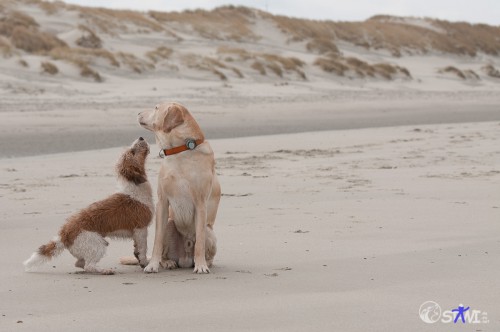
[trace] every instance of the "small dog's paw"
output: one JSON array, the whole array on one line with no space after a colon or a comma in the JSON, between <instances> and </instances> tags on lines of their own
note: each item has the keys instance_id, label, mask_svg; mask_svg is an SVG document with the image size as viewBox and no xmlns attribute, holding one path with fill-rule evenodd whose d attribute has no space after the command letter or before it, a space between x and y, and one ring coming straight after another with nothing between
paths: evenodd
<instances>
[{"instance_id":1,"label":"small dog's paw","mask_svg":"<svg viewBox=\"0 0 500 332\"><path fill-rule=\"evenodd\" d=\"M144 268L144 272L147 273L158 273L159 269L159 263L155 262L151 262Z\"/></svg>"},{"instance_id":2,"label":"small dog's paw","mask_svg":"<svg viewBox=\"0 0 500 332\"><path fill-rule=\"evenodd\" d=\"M141 259L143 260L139 260L139 263L140 267L144 269L148 264L149 261L146 259Z\"/></svg>"},{"instance_id":3,"label":"small dog's paw","mask_svg":"<svg viewBox=\"0 0 500 332\"><path fill-rule=\"evenodd\" d=\"M104 269L106 270L103 270L99 273L102 275L114 275L115 273L114 271L109 269Z\"/></svg>"},{"instance_id":4,"label":"small dog's paw","mask_svg":"<svg viewBox=\"0 0 500 332\"><path fill-rule=\"evenodd\" d=\"M193 272L193 273L202 274L210 273L210 271L207 265L205 264L198 264L200 265L195 265Z\"/></svg>"},{"instance_id":5,"label":"small dog's paw","mask_svg":"<svg viewBox=\"0 0 500 332\"><path fill-rule=\"evenodd\" d=\"M137 265L139 263L137 259L135 257L129 256L124 256L126 257L121 257L119 260L120 264L125 265Z\"/></svg>"},{"instance_id":6,"label":"small dog's paw","mask_svg":"<svg viewBox=\"0 0 500 332\"><path fill-rule=\"evenodd\" d=\"M172 260L166 260L161 262L161 265L163 268L171 270L172 269L176 269L178 266L176 262Z\"/></svg>"}]
</instances>

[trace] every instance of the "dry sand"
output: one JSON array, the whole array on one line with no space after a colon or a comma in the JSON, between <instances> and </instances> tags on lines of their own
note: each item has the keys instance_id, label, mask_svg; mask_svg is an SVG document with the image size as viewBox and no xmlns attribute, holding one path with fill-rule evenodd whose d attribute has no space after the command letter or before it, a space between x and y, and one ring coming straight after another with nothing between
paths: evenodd
<instances>
[{"instance_id":1,"label":"dry sand","mask_svg":"<svg viewBox=\"0 0 500 332\"><path fill-rule=\"evenodd\" d=\"M3 159L0 171L1 236L0 307L0 331L118 331L209 330L214 331L261 330L276 331L434 331L438 330L497 331L500 327L500 307L497 290L500 249L500 191L500 122L489 122L347 130L212 140L224 193L215 229L219 242L219 251L211 275L193 275L190 269L169 271L147 276L138 267L120 266L117 258L132 252L131 242L112 241L102 266L116 269L116 276L100 276L75 273L73 257L67 252L36 273L24 273L21 264L37 247L54 236L66 216L86 204L105 196L115 188L112 166L122 149L114 149ZM444 310L455 308L461 303L487 313L488 324L456 326L439 322L429 326L418 317L419 306L428 299L438 302ZM153 146L148 171L154 186L160 162Z\"/></svg>"}]
</instances>

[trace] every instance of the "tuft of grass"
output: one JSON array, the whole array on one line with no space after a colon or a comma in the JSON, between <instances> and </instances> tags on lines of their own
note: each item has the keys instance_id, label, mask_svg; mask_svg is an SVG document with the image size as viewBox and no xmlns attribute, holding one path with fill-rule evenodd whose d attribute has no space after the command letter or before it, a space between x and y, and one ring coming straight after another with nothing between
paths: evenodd
<instances>
[{"instance_id":1,"label":"tuft of grass","mask_svg":"<svg viewBox=\"0 0 500 332\"><path fill-rule=\"evenodd\" d=\"M189 54L185 56L184 55L183 60L184 64L190 68L198 69L199 70L208 71L214 74L224 81L228 80L228 78L224 71L231 71L239 78L243 78L244 76L242 72L237 68L233 66L224 63L214 58L198 56L194 54Z\"/></svg>"},{"instance_id":2,"label":"tuft of grass","mask_svg":"<svg viewBox=\"0 0 500 332\"><path fill-rule=\"evenodd\" d=\"M466 77L464 73L460 70L457 68L452 66L448 66L448 67L443 68L438 71L440 73L446 73L453 74L458 77L464 80L466 79Z\"/></svg>"},{"instance_id":3,"label":"tuft of grass","mask_svg":"<svg viewBox=\"0 0 500 332\"><path fill-rule=\"evenodd\" d=\"M304 65L303 61L297 58L293 57L283 57L278 55L272 54L260 54L263 58L270 62L276 62L281 64L285 70L294 70Z\"/></svg>"},{"instance_id":4,"label":"tuft of grass","mask_svg":"<svg viewBox=\"0 0 500 332\"><path fill-rule=\"evenodd\" d=\"M240 61L244 61L252 60L251 68L257 71L262 75L266 75L266 68L279 77L283 77L285 72L294 72L305 81L307 75L300 69L306 64L301 60L294 57L284 57L276 54L251 52L244 49L225 46L222 46L217 49L217 54L230 54L238 57Z\"/></svg>"},{"instance_id":5,"label":"tuft of grass","mask_svg":"<svg viewBox=\"0 0 500 332\"><path fill-rule=\"evenodd\" d=\"M5 37L0 36L0 54L5 58L11 57L14 53L14 51L8 39L4 38Z\"/></svg>"},{"instance_id":6,"label":"tuft of grass","mask_svg":"<svg viewBox=\"0 0 500 332\"><path fill-rule=\"evenodd\" d=\"M363 77L367 76L372 77L374 77L377 71L377 68L357 58L351 57L345 58L346 63L349 68L354 70L359 76ZM386 76L388 75L382 75L386 78L391 78L389 77Z\"/></svg>"},{"instance_id":7,"label":"tuft of grass","mask_svg":"<svg viewBox=\"0 0 500 332\"><path fill-rule=\"evenodd\" d=\"M230 54L236 56L238 56L239 59L244 61L255 58L255 56L250 52L244 49L226 46L219 46L217 49L217 53L220 54Z\"/></svg>"},{"instance_id":8,"label":"tuft of grass","mask_svg":"<svg viewBox=\"0 0 500 332\"><path fill-rule=\"evenodd\" d=\"M213 68L212 67L211 72L218 76L221 80L225 81L227 80L227 76L219 70L215 68Z\"/></svg>"},{"instance_id":9,"label":"tuft of grass","mask_svg":"<svg viewBox=\"0 0 500 332\"><path fill-rule=\"evenodd\" d=\"M120 52L118 52L117 55L120 60L131 69L135 72L139 74L140 74L145 71L150 69L154 69L154 64L143 61L138 58L134 55L130 53Z\"/></svg>"},{"instance_id":10,"label":"tuft of grass","mask_svg":"<svg viewBox=\"0 0 500 332\"><path fill-rule=\"evenodd\" d=\"M464 70L463 72L467 79L470 80L480 80L480 76L474 71L469 69L470 70Z\"/></svg>"},{"instance_id":11,"label":"tuft of grass","mask_svg":"<svg viewBox=\"0 0 500 332\"><path fill-rule=\"evenodd\" d=\"M251 68L257 71L262 75L266 75L266 70L264 65L260 61L256 60L252 63Z\"/></svg>"},{"instance_id":12,"label":"tuft of grass","mask_svg":"<svg viewBox=\"0 0 500 332\"><path fill-rule=\"evenodd\" d=\"M275 74L281 78L283 77L283 71L280 65L274 62L268 62L266 65L266 67L272 71Z\"/></svg>"},{"instance_id":13,"label":"tuft of grass","mask_svg":"<svg viewBox=\"0 0 500 332\"><path fill-rule=\"evenodd\" d=\"M76 44L81 47L86 48L94 49L98 49L102 48L102 40L97 36L93 30L83 25L79 25L78 28L83 31L84 34L78 39L76 40Z\"/></svg>"},{"instance_id":14,"label":"tuft of grass","mask_svg":"<svg viewBox=\"0 0 500 332\"><path fill-rule=\"evenodd\" d=\"M339 76L344 76L345 72L350 68L342 62L340 61L336 58L328 58L320 57L315 60L314 65L318 66L324 71L329 73L333 73Z\"/></svg>"},{"instance_id":15,"label":"tuft of grass","mask_svg":"<svg viewBox=\"0 0 500 332\"><path fill-rule=\"evenodd\" d=\"M172 49L164 46L161 46L156 49L152 51L147 52L146 55L153 63L157 63L163 59L168 59L174 51Z\"/></svg>"},{"instance_id":16,"label":"tuft of grass","mask_svg":"<svg viewBox=\"0 0 500 332\"><path fill-rule=\"evenodd\" d=\"M411 74L406 68L385 63L370 64L357 58L351 57L332 56L330 57L320 57L315 60L314 65L318 66L323 70L330 73L333 73L339 76L345 76L349 72L355 73L358 77L376 77L378 76L388 80L393 80L397 75L402 75L407 78L411 79Z\"/></svg>"},{"instance_id":17,"label":"tuft of grass","mask_svg":"<svg viewBox=\"0 0 500 332\"><path fill-rule=\"evenodd\" d=\"M11 41L16 48L22 49L30 53L37 53L46 52L58 47L68 46L62 41L53 35L48 33L38 31L34 29L30 29L23 26L17 26L13 29L11 37Z\"/></svg>"},{"instance_id":18,"label":"tuft of grass","mask_svg":"<svg viewBox=\"0 0 500 332\"><path fill-rule=\"evenodd\" d=\"M332 42L335 38L335 32L330 24L326 21L320 21L305 19L299 19L276 15L276 16L264 12L263 16L274 21L281 31L291 36L290 41L299 41L312 40L314 44L318 44L322 41L327 41Z\"/></svg>"},{"instance_id":19,"label":"tuft of grass","mask_svg":"<svg viewBox=\"0 0 500 332\"><path fill-rule=\"evenodd\" d=\"M74 65L80 69L80 76L88 78L93 78L97 82L103 82L104 80L98 72L90 67L91 62L97 57L108 59L113 66L119 67L120 63L116 59L113 54L107 51L100 49L72 48L65 47L53 49L48 54L54 59L65 61Z\"/></svg>"},{"instance_id":20,"label":"tuft of grass","mask_svg":"<svg viewBox=\"0 0 500 332\"><path fill-rule=\"evenodd\" d=\"M117 10L102 8L81 7L74 5L67 5L67 7L78 12L80 17L89 23L89 25L97 28L101 32L114 35L118 32L127 32L129 29L128 25L133 25L143 31L146 29L159 32L164 30L163 26L143 13L129 10Z\"/></svg>"},{"instance_id":21,"label":"tuft of grass","mask_svg":"<svg viewBox=\"0 0 500 332\"><path fill-rule=\"evenodd\" d=\"M338 48L333 41L328 39L323 38L319 37L321 38L313 39L306 44L306 49L311 52L317 51L320 54L327 54L325 53L334 54L339 54L340 52Z\"/></svg>"},{"instance_id":22,"label":"tuft of grass","mask_svg":"<svg viewBox=\"0 0 500 332\"><path fill-rule=\"evenodd\" d=\"M37 30L39 26L35 19L28 15L17 11L12 11L0 19L0 35L10 38L10 43L17 48L30 53L44 53L56 47L66 46L65 42L59 39L55 35Z\"/></svg>"},{"instance_id":23,"label":"tuft of grass","mask_svg":"<svg viewBox=\"0 0 500 332\"><path fill-rule=\"evenodd\" d=\"M320 54L324 54L328 53L333 54L339 54L339 50L335 42L338 38L339 30L331 21L319 21L315 20L291 18L285 16L273 15L266 13L261 14L261 15L274 22L279 29L284 33L290 36L289 41L294 42L299 42L306 41L306 49L311 52L317 52Z\"/></svg>"},{"instance_id":24,"label":"tuft of grass","mask_svg":"<svg viewBox=\"0 0 500 332\"><path fill-rule=\"evenodd\" d=\"M244 78L244 76L242 72L237 68L233 67L229 68L240 78Z\"/></svg>"},{"instance_id":25,"label":"tuft of grass","mask_svg":"<svg viewBox=\"0 0 500 332\"><path fill-rule=\"evenodd\" d=\"M398 71L396 67L392 65L384 63L377 63L379 64L375 64L372 66L377 74L388 80L392 79L393 75L397 74Z\"/></svg>"},{"instance_id":26,"label":"tuft of grass","mask_svg":"<svg viewBox=\"0 0 500 332\"><path fill-rule=\"evenodd\" d=\"M496 78L500 78L500 71L493 66L494 65L489 64L481 68L483 72L485 72L489 77Z\"/></svg>"},{"instance_id":27,"label":"tuft of grass","mask_svg":"<svg viewBox=\"0 0 500 332\"><path fill-rule=\"evenodd\" d=\"M445 73L454 75L463 80L480 80L480 77L477 73L472 70L468 69L465 70L461 70L455 67L452 66L448 66L437 71L440 73Z\"/></svg>"},{"instance_id":28,"label":"tuft of grass","mask_svg":"<svg viewBox=\"0 0 500 332\"><path fill-rule=\"evenodd\" d=\"M161 23L168 23L175 22L188 25L202 37L210 39L240 41L250 40L254 41L258 39L250 27L251 21L255 16L254 10L248 8L229 5L216 8L210 11L203 10L199 9L195 10L188 10L181 12L164 12L150 11L149 16Z\"/></svg>"},{"instance_id":29,"label":"tuft of grass","mask_svg":"<svg viewBox=\"0 0 500 332\"><path fill-rule=\"evenodd\" d=\"M120 64L114 55L114 54L106 50L100 49L74 48L64 47L59 47L51 50L48 54L54 59L63 60L74 63L77 62L84 62L88 63L92 61L95 57L103 58L109 61L110 64L115 67L120 67Z\"/></svg>"},{"instance_id":30,"label":"tuft of grass","mask_svg":"<svg viewBox=\"0 0 500 332\"><path fill-rule=\"evenodd\" d=\"M13 31L16 27L23 27L28 29L30 28L37 29L39 26L35 19L28 15L18 11L13 11L0 19L0 34L9 37L12 35Z\"/></svg>"},{"instance_id":31,"label":"tuft of grass","mask_svg":"<svg viewBox=\"0 0 500 332\"><path fill-rule=\"evenodd\" d=\"M88 64L84 63L79 63L77 64L80 69L80 75L83 77L89 77L94 79L94 81L99 82L103 82L103 80L99 73L88 66Z\"/></svg>"},{"instance_id":32,"label":"tuft of grass","mask_svg":"<svg viewBox=\"0 0 500 332\"><path fill-rule=\"evenodd\" d=\"M42 72L47 73L51 75L54 75L58 73L59 71L59 70L56 65L48 61L43 61L45 62L41 62L41 64Z\"/></svg>"},{"instance_id":33,"label":"tuft of grass","mask_svg":"<svg viewBox=\"0 0 500 332\"><path fill-rule=\"evenodd\" d=\"M29 65L24 59L20 59L17 61L19 62L17 63L23 67L28 68L29 66Z\"/></svg>"}]
</instances>

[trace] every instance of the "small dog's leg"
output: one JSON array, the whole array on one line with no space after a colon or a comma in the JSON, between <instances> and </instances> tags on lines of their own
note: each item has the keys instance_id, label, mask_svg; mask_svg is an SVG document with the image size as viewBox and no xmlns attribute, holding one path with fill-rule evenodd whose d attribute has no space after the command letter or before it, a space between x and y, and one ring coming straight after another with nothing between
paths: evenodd
<instances>
[{"instance_id":1,"label":"small dog's leg","mask_svg":"<svg viewBox=\"0 0 500 332\"><path fill-rule=\"evenodd\" d=\"M81 268L84 269L85 265L85 260L82 258L78 258L76 262L75 263L75 267Z\"/></svg>"},{"instance_id":2,"label":"small dog's leg","mask_svg":"<svg viewBox=\"0 0 500 332\"><path fill-rule=\"evenodd\" d=\"M137 242L135 238L136 237L133 237L133 241L134 249L133 253L136 259L139 260L139 252L137 248L138 244L137 246Z\"/></svg>"},{"instance_id":3,"label":"small dog's leg","mask_svg":"<svg viewBox=\"0 0 500 332\"><path fill-rule=\"evenodd\" d=\"M135 247L134 254L137 259L138 259L139 263L142 268L145 268L148 262L147 259L146 255L147 251L147 227L146 227L134 230L133 234L134 246Z\"/></svg>"},{"instance_id":4,"label":"small dog's leg","mask_svg":"<svg viewBox=\"0 0 500 332\"><path fill-rule=\"evenodd\" d=\"M72 254L85 262L84 268L84 272L106 274L104 275L114 274L113 270L105 270L97 268L96 264L98 263L105 254L108 243L102 236L95 232L84 231L78 235L73 244L69 249Z\"/></svg>"},{"instance_id":5,"label":"small dog's leg","mask_svg":"<svg viewBox=\"0 0 500 332\"><path fill-rule=\"evenodd\" d=\"M101 269L96 266L97 265L91 264L86 264L84 268L85 272L89 273L93 273L105 275L113 275L115 274L114 271L113 271L109 269Z\"/></svg>"}]
</instances>

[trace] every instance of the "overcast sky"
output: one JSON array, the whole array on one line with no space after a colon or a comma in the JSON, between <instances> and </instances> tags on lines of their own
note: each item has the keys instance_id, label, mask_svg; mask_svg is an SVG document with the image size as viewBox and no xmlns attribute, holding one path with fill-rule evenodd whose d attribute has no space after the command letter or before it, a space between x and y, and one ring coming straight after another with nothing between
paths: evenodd
<instances>
[{"instance_id":1,"label":"overcast sky","mask_svg":"<svg viewBox=\"0 0 500 332\"><path fill-rule=\"evenodd\" d=\"M174 11L199 8L210 9L223 5L231 4L252 7L268 11L275 14L315 19L343 20L345 21L362 20L377 14L386 14L402 16L432 17L454 21L465 21L475 23L486 23L494 25L500 25L500 0L307 0L303 1L293 0L235 0L231 1L217 0L85 0L65 0L65 2L88 6L96 6L113 8L143 10Z\"/></svg>"}]
</instances>

